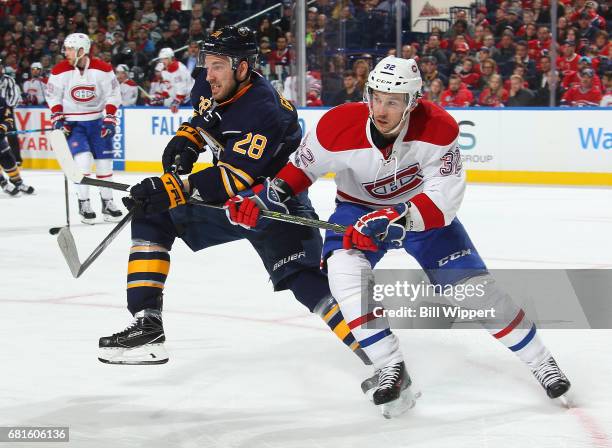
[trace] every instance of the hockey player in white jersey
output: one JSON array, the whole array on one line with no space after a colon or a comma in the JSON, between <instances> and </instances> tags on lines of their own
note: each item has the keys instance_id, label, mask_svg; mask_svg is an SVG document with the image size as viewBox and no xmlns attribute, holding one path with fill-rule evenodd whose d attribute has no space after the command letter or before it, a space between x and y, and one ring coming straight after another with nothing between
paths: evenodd
<instances>
[{"instance_id":1,"label":"hockey player in white jersey","mask_svg":"<svg viewBox=\"0 0 612 448\"><path fill-rule=\"evenodd\" d=\"M327 268L330 288L358 342L372 361L376 370L375 375L361 384L364 391L371 389L373 402L381 407L385 417L397 416L415 404L410 390L411 380L406 370L398 339L391 331L385 317L362 309L361 302L362 275L372 279L372 269L388 250L403 249L417 260L434 285L452 286L476 283L486 286L481 302L470 302L471 307L503 309L503 319L482 320L481 324L528 366L552 399L568 391L570 383L538 336L535 325L515 303L496 284L456 215L465 191L465 173L462 168L458 143L459 128L455 120L445 111L433 103L420 99L422 80L415 60L386 57L369 74L364 103L349 103L330 110L320 120L314 130L307 134L290 161L275 177L229 200L226 206L231 222L256 229L265 228L268 220L258 220L261 208L287 212L284 201L307 188L318 178L329 172L336 172L336 209L329 220L349 227L343 236L327 231L322 257Z\"/></svg>"},{"instance_id":2,"label":"hockey player in white jersey","mask_svg":"<svg viewBox=\"0 0 612 448\"><path fill-rule=\"evenodd\" d=\"M113 169L113 158L112 141L117 123L116 112L121 103L121 96L119 84L110 65L97 58L89 57L91 43L89 37L81 33L74 33L67 36L64 42L64 54L66 59L57 64L53 68L47 84L46 96L54 129L62 129L67 136L68 142L76 162L87 176L90 172L95 159L96 178L112 181ZM90 203L89 186L77 185L77 192L81 221L88 224L94 224L96 217ZM114 203L112 190L108 188L100 188L103 218L107 221L119 221L123 214Z\"/></svg>"},{"instance_id":3,"label":"hockey player in white jersey","mask_svg":"<svg viewBox=\"0 0 612 448\"><path fill-rule=\"evenodd\" d=\"M174 51L170 48L162 48L158 55L160 62L164 64L164 69L162 72L162 79L167 82L167 86L169 86L169 90L164 93L164 97L171 99L170 108L173 113L177 113L179 107L183 104L189 103L189 97L193 84L193 80L189 71L185 65L181 62L176 60L174 56Z\"/></svg>"},{"instance_id":4,"label":"hockey player in white jersey","mask_svg":"<svg viewBox=\"0 0 612 448\"><path fill-rule=\"evenodd\" d=\"M121 106L131 106L135 105L138 99L138 86L133 80L129 78L129 69L127 65L123 64L119 64L115 69L116 76L120 86L121 98Z\"/></svg>"},{"instance_id":5,"label":"hockey player in white jersey","mask_svg":"<svg viewBox=\"0 0 612 448\"><path fill-rule=\"evenodd\" d=\"M28 105L41 105L45 104L45 95L44 95L47 79L42 76L42 64L39 62L34 62L31 66L31 77L25 81L23 86L24 96L24 102Z\"/></svg>"},{"instance_id":6,"label":"hockey player in white jersey","mask_svg":"<svg viewBox=\"0 0 612 448\"><path fill-rule=\"evenodd\" d=\"M167 81L162 78L162 73L164 70L164 63L158 62L155 67L154 76L150 83L148 103L153 106L159 106L163 105L169 107L171 102L172 102L167 93L170 89Z\"/></svg>"}]
</instances>

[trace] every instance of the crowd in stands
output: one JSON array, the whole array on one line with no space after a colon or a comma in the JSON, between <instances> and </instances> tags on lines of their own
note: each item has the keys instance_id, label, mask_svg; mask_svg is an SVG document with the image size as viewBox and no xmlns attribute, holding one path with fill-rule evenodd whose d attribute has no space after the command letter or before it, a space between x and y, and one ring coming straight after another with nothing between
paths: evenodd
<instances>
[{"instance_id":1,"label":"crowd in stands","mask_svg":"<svg viewBox=\"0 0 612 448\"><path fill-rule=\"evenodd\" d=\"M551 14L548 0L488 0L465 8L454 8L447 26L432 27L429 33L410 32L410 1L402 1L403 45L399 56L416 59L422 72L424 97L446 107L484 106L489 107L548 106L552 97L554 105L593 106L612 104L612 47L609 34L612 18L609 3L590 0L559 0L557 36L550 33ZM268 0L194 0L191 11L181 11L181 1L125 0L5 0L0 3L0 56L4 73L14 77L22 88L24 104L43 104L44 100L32 85L44 82L54 64L62 59L62 42L66 35L75 32L85 32L92 40L92 55L121 68L123 82L131 82L150 92L152 87L159 88L161 66L154 61L162 48L182 49L174 55L191 71L197 63L198 41L221 26L235 22L276 2ZM306 18L307 101L309 106L331 106L350 101L361 101L368 73L380 58L394 53L396 0L317 0L308 3ZM295 99L295 32L293 4L288 2L247 24L256 30L261 50L258 69L290 100ZM557 53L556 70L552 70L554 49ZM138 104L147 103L147 96L139 95Z\"/></svg>"}]
</instances>

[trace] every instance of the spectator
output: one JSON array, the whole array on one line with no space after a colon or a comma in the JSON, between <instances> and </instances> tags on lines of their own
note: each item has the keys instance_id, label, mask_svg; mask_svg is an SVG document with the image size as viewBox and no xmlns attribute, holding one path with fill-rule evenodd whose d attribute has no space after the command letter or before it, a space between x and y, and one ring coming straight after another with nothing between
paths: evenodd
<instances>
[{"instance_id":1,"label":"spectator","mask_svg":"<svg viewBox=\"0 0 612 448\"><path fill-rule=\"evenodd\" d=\"M346 64L345 57L341 54L338 53L331 56L326 62L326 68L323 72L322 77L322 99L325 105L331 104L335 95L343 86L343 73L345 72Z\"/></svg>"},{"instance_id":2,"label":"spectator","mask_svg":"<svg viewBox=\"0 0 612 448\"><path fill-rule=\"evenodd\" d=\"M508 99L508 92L504 89L501 76L496 74L496 75L491 76L487 87L481 92L478 103L480 106L491 107L503 107Z\"/></svg>"},{"instance_id":3,"label":"spectator","mask_svg":"<svg viewBox=\"0 0 612 448\"><path fill-rule=\"evenodd\" d=\"M257 27L256 33L258 40L265 36L269 38L270 42L276 42L277 38L282 34L280 29L274 25L272 23L269 16L263 16L260 21Z\"/></svg>"},{"instance_id":4,"label":"spectator","mask_svg":"<svg viewBox=\"0 0 612 448\"><path fill-rule=\"evenodd\" d=\"M598 30L598 29L591 25L591 18L587 11L580 14L578 22L579 27L578 30L578 37L587 39L590 41L594 41L595 36Z\"/></svg>"},{"instance_id":5,"label":"spectator","mask_svg":"<svg viewBox=\"0 0 612 448\"><path fill-rule=\"evenodd\" d=\"M437 59L433 56L426 56L421 59L421 74L423 82L423 91L426 92L430 90L432 82L436 79L440 79L444 84L448 83L448 78L444 74L439 72L437 66Z\"/></svg>"},{"instance_id":6,"label":"spectator","mask_svg":"<svg viewBox=\"0 0 612 448\"><path fill-rule=\"evenodd\" d=\"M287 39L283 36L279 36L276 40L276 50L271 51L268 56L267 61L270 67L271 74L276 75L276 79L283 80L288 73L293 60L293 56L292 52L287 45Z\"/></svg>"},{"instance_id":7,"label":"spectator","mask_svg":"<svg viewBox=\"0 0 612 448\"><path fill-rule=\"evenodd\" d=\"M594 73L592 69L584 69L580 74L580 84L572 87L563 95L561 102L561 106L585 107L586 106L599 106L602 100L603 96L601 89L593 84L593 79Z\"/></svg>"},{"instance_id":8,"label":"spectator","mask_svg":"<svg viewBox=\"0 0 612 448\"><path fill-rule=\"evenodd\" d=\"M515 53L514 34L509 30L504 31L499 43L497 46L499 52L498 56L494 58L498 64L498 65L502 66L510 62L514 57Z\"/></svg>"},{"instance_id":9,"label":"spectator","mask_svg":"<svg viewBox=\"0 0 612 448\"><path fill-rule=\"evenodd\" d=\"M519 75L512 75L510 78L510 83L509 96L508 100L506 104L509 107L528 107L533 105L534 93L530 90L524 87L525 80Z\"/></svg>"},{"instance_id":10,"label":"spectator","mask_svg":"<svg viewBox=\"0 0 612 448\"><path fill-rule=\"evenodd\" d=\"M511 30L514 36L521 28L523 24L519 18L520 12L521 11L514 7L508 9L508 12L501 21L498 21L495 30L495 36L502 36L506 30Z\"/></svg>"},{"instance_id":11,"label":"spectator","mask_svg":"<svg viewBox=\"0 0 612 448\"><path fill-rule=\"evenodd\" d=\"M279 26L283 34L289 31L291 31L292 27L293 19L293 10L292 5L288 3L283 3L282 16L279 23Z\"/></svg>"},{"instance_id":12,"label":"spectator","mask_svg":"<svg viewBox=\"0 0 612 448\"><path fill-rule=\"evenodd\" d=\"M359 102L363 100L363 92L358 89L356 74L352 71L346 71L343 76L343 81L344 87L341 91L337 93L331 105L335 106L350 102Z\"/></svg>"},{"instance_id":13,"label":"spectator","mask_svg":"<svg viewBox=\"0 0 612 448\"><path fill-rule=\"evenodd\" d=\"M357 78L358 88L359 90L364 91L370 70L370 66L368 62L364 59L358 59L353 63L352 68L355 73Z\"/></svg>"},{"instance_id":14,"label":"spectator","mask_svg":"<svg viewBox=\"0 0 612 448\"><path fill-rule=\"evenodd\" d=\"M198 64L199 58L199 46L197 41L190 41L189 45L182 59L183 64L186 66L187 70L191 73L195 68Z\"/></svg>"},{"instance_id":15,"label":"spectator","mask_svg":"<svg viewBox=\"0 0 612 448\"><path fill-rule=\"evenodd\" d=\"M525 75L523 77L527 83L531 85L534 83L537 74L535 61L530 58L528 51L528 45L526 41L519 41L516 45L516 52L514 57L510 62L505 65L505 69L502 75L507 76L514 73L515 67L519 65L524 67L525 71Z\"/></svg>"},{"instance_id":16,"label":"spectator","mask_svg":"<svg viewBox=\"0 0 612 448\"><path fill-rule=\"evenodd\" d=\"M550 49L552 43L551 34L547 26L540 26L537 31L537 40L528 41L529 53L530 57L535 60L548 53Z\"/></svg>"},{"instance_id":17,"label":"spectator","mask_svg":"<svg viewBox=\"0 0 612 448\"><path fill-rule=\"evenodd\" d=\"M496 61L499 56L499 51L496 46L495 43L495 39L493 35L494 34L487 33L489 34L485 34L483 41L484 43L483 47L485 47L489 49L489 57ZM482 51L482 46L481 49Z\"/></svg>"},{"instance_id":18,"label":"spectator","mask_svg":"<svg viewBox=\"0 0 612 448\"><path fill-rule=\"evenodd\" d=\"M440 105L443 107L469 107L473 102L473 95L468 89L463 86L461 80L458 75L454 74L450 76L448 89L443 92L441 96Z\"/></svg>"},{"instance_id":19,"label":"spectator","mask_svg":"<svg viewBox=\"0 0 612 448\"><path fill-rule=\"evenodd\" d=\"M470 57L466 57L463 61L461 68L458 74L461 80L469 89L473 90L478 88L480 79L480 74L475 71L475 61Z\"/></svg>"},{"instance_id":20,"label":"spectator","mask_svg":"<svg viewBox=\"0 0 612 448\"><path fill-rule=\"evenodd\" d=\"M431 34L428 38L428 40L423 51L423 56L432 56L436 58L437 63L442 69L447 68L449 64L448 59L444 51L440 47L440 40L439 36L435 34Z\"/></svg>"},{"instance_id":21,"label":"spectator","mask_svg":"<svg viewBox=\"0 0 612 448\"><path fill-rule=\"evenodd\" d=\"M578 71L579 55L575 51L576 45L575 41L565 41L565 45L562 48L562 55L557 60L557 67L562 75L565 76L565 74L574 71Z\"/></svg>"},{"instance_id":22,"label":"spectator","mask_svg":"<svg viewBox=\"0 0 612 448\"><path fill-rule=\"evenodd\" d=\"M190 25L188 39L196 42L204 40L206 36L205 35L203 26L201 20L192 20Z\"/></svg>"},{"instance_id":23,"label":"spectator","mask_svg":"<svg viewBox=\"0 0 612 448\"><path fill-rule=\"evenodd\" d=\"M602 84L601 80L595 71L593 67L591 57L583 56L579 58L578 67L577 71L570 71L566 72L563 78L562 85L563 90L567 90L575 85L580 84L580 74L583 70L588 68L593 69L594 73L593 80L593 84L602 90Z\"/></svg>"},{"instance_id":24,"label":"spectator","mask_svg":"<svg viewBox=\"0 0 612 448\"><path fill-rule=\"evenodd\" d=\"M418 61L418 57L416 48L409 44L407 44L402 46L401 51L401 58L408 59L414 59Z\"/></svg>"},{"instance_id":25,"label":"spectator","mask_svg":"<svg viewBox=\"0 0 612 448\"><path fill-rule=\"evenodd\" d=\"M444 88L444 84L439 77L431 82L430 86L429 91L425 92L424 98L436 104L441 105L441 100Z\"/></svg>"},{"instance_id":26,"label":"spectator","mask_svg":"<svg viewBox=\"0 0 612 448\"><path fill-rule=\"evenodd\" d=\"M550 101L550 90L551 88L555 89L555 101L554 105L558 105L561 95L561 89L558 72L552 72L551 60L549 56L542 56L540 59L540 64L539 73L536 78L534 105L543 107L549 105Z\"/></svg>"},{"instance_id":27,"label":"spectator","mask_svg":"<svg viewBox=\"0 0 612 448\"><path fill-rule=\"evenodd\" d=\"M604 74L603 78L603 82L605 90L600 104L601 107L612 107L612 71L609 71Z\"/></svg>"},{"instance_id":28,"label":"spectator","mask_svg":"<svg viewBox=\"0 0 612 448\"><path fill-rule=\"evenodd\" d=\"M155 11L154 6L152 0L145 0L143 5L142 14L141 19L140 17L140 22L147 27L147 29L151 30L157 26L158 21L158 17Z\"/></svg>"},{"instance_id":29,"label":"spectator","mask_svg":"<svg viewBox=\"0 0 612 448\"><path fill-rule=\"evenodd\" d=\"M224 15L223 17L221 4L217 3L213 3L211 6L210 13L207 20L208 22L208 26L206 30L209 34L219 29L224 26L230 24Z\"/></svg>"}]
</instances>

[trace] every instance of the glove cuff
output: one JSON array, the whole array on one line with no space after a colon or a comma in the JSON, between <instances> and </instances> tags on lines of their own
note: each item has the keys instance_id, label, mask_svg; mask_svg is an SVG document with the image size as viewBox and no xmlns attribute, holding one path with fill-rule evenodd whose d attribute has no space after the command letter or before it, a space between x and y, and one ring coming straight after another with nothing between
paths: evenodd
<instances>
[{"instance_id":1,"label":"glove cuff","mask_svg":"<svg viewBox=\"0 0 612 448\"><path fill-rule=\"evenodd\" d=\"M203 147L205 142L203 138L200 134L197 129L196 129L188 123L186 122L181 124L177 131L176 136L180 136L186 138L196 145L197 149L201 151Z\"/></svg>"},{"instance_id":2,"label":"glove cuff","mask_svg":"<svg viewBox=\"0 0 612 448\"><path fill-rule=\"evenodd\" d=\"M164 173L160 178L167 193L169 198L170 202L169 208L171 209L180 205L184 205L186 202L186 198L184 190L184 185L179 177L171 173Z\"/></svg>"}]
</instances>

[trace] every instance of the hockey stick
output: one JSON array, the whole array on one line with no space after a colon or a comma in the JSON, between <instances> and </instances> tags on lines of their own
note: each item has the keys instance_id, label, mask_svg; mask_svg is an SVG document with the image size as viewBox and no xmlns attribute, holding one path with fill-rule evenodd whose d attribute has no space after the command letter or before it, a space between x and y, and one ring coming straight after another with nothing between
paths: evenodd
<instances>
[{"instance_id":1,"label":"hockey stick","mask_svg":"<svg viewBox=\"0 0 612 448\"><path fill-rule=\"evenodd\" d=\"M44 132L48 132L53 131L53 128L40 128L40 129L20 130L15 130L7 132L6 133L5 135L14 135L30 133Z\"/></svg>"},{"instance_id":2,"label":"hockey stick","mask_svg":"<svg viewBox=\"0 0 612 448\"><path fill-rule=\"evenodd\" d=\"M64 133L60 130L56 130L51 133L50 140L57 159L61 167L68 179L76 183L87 185L109 188L120 191L129 192L131 185L86 177L75 163L65 138ZM346 228L345 226L324 221L267 210L262 210L261 215L269 219L292 223L326 230L330 230L341 234L345 232ZM223 206L209 204L197 199L190 199L188 204L223 210Z\"/></svg>"},{"instance_id":3,"label":"hockey stick","mask_svg":"<svg viewBox=\"0 0 612 448\"><path fill-rule=\"evenodd\" d=\"M139 85L137 85L138 90L146 97L149 99L153 99L153 96L152 96L143 88Z\"/></svg>"},{"instance_id":4,"label":"hockey stick","mask_svg":"<svg viewBox=\"0 0 612 448\"><path fill-rule=\"evenodd\" d=\"M66 176L64 176L64 183L65 197L66 219L66 227L70 227L69 201L68 180ZM57 235L62 228L63 227L54 227L49 229L49 233L52 235Z\"/></svg>"},{"instance_id":5,"label":"hockey stick","mask_svg":"<svg viewBox=\"0 0 612 448\"><path fill-rule=\"evenodd\" d=\"M79 261L78 253L74 239L69 227L62 227L59 231L58 240L58 244L63 255L68 264L70 270L74 278L79 278L82 274L100 255L110 244L129 222L132 218L134 210L130 210L123 218L82 263Z\"/></svg>"}]
</instances>

